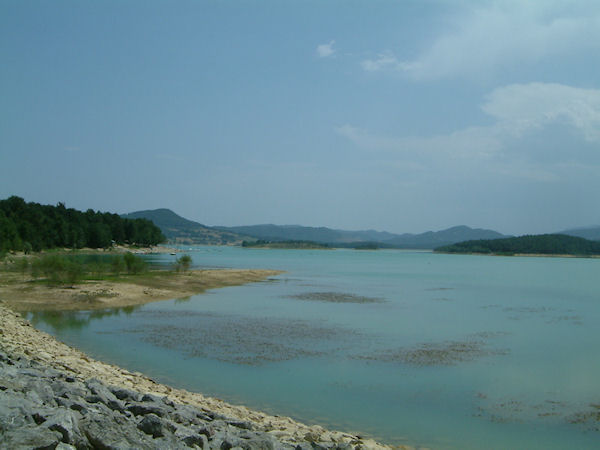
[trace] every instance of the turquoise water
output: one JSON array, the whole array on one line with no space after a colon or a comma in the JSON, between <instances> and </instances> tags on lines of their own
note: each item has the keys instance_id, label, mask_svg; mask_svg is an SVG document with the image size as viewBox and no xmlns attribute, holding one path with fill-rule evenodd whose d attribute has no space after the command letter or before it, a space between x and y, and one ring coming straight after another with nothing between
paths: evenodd
<instances>
[{"instance_id":1,"label":"turquoise water","mask_svg":"<svg viewBox=\"0 0 600 450\"><path fill-rule=\"evenodd\" d=\"M271 250L224 247L198 247L190 252L196 267L270 268L287 272L264 282L215 290L202 295L119 310L70 313L38 313L29 315L36 325L97 358L148 374L155 380L296 419L370 436L388 443L447 448L497 449L510 448L588 448L600 446L599 423L593 420L600 402L600 354L597 349L600 336L600 259L491 257L387 250L371 251L337 250ZM151 256L154 262L166 264L175 256Z\"/></svg>"}]
</instances>

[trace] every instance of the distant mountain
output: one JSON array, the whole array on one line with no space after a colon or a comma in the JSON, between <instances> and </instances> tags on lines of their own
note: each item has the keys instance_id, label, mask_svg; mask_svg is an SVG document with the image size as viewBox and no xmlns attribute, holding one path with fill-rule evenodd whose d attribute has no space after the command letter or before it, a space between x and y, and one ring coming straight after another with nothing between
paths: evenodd
<instances>
[{"instance_id":1,"label":"distant mountain","mask_svg":"<svg viewBox=\"0 0 600 450\"><path fill-rule=\"evenodd\" d=\"M492 239L504 238L509 236L507 236L492 230L482 229L474 229L464 225L453 227L436 232L429 231L421 234L403 234L384 242L400 248L408 248L431 249L441 246L469 240Z\"/></svg>"},{"instance_id":2,"label":"distant mountain","mask_svg":"<svg viewBox=\"0 0 600 450\"><path fill-rule=\"evenodd\" d=\"M509 237L492 230L476 229L465 226L458 226L435 232L431 231L419 234L395 234L387 232L371 230L353 231L341 230L324 227L311 227L296 225L279 225L269 224L227 227L223 226L211 227L184 218L165 208L152 210L139 211L122 215L125 218L146 218L156 224L171 243L182 244L230 245L240 244L245 240L250 242L260 240L272 242L285 241L309 241L332 246L353 247L368 243L369 245L390 248L419 249L431 249L441 246L469 240L494 239Z\"/></svg>"},{"instance_id":3,"label":"distant mountain","mask_svg":"<svg viewBox=\"0 0 600 450\"><path fill-rule=\"evenodd\" d=\"M593 226L591 227L585 227L565 230L559 233L562 234L572 236L581 237L587 239L596 241L600 240L600 226Z\"/></svg>"},{"instance_id":4,"label":"distant mountain","mask_svg":"<svg viewBox=\"0 0 600 450\"><path fill-rule=\"evenodd\" d=\"M560 234L547 234L543 235L528 235L517 237L489 240L472 240L436 248L435 251L439 252L454 253L474 253L504 255L525 254L564 255L585 256L600 255L600 242L589 240L579 237L571 236Z\"/></svg>"},{"instance_id":5,"label":"distant mountain","mask_svg":"<svg viewBox=\"0 0 600 450\"><path fill-rule=\"evenodd\" d=\"M405 234L401 235L371 230L363 231L353 231L337 230L324 227L307 227L295 225L282 225L265 224L261 225L229 227L217 227L218 229L250 236L260 240L275 241L294 240L311 241L333 245L367 242L372 243L380 243L387 247L422 249L432 249L442 245L446 245L466 240L481 239L493 239L507 237L502 234L491 230L475 229L465 226L459 226L436 232L431 231L420 234Z\"/></svg>"},{"instance_id":6,"label":"distant mountain","mask_svg":"<svg viewBox=\"0 0 600 450\"><path fill-rule=\"evenodd\" d=\"M228 231L253 237L261 240L274 241L286 241L290 240L299 241L311 241L320 243L333 244L372 241L382 241L390 239L397 235L390 233L371 230L363 231L351 231L337 230L324 227L310 227L295 225L282 225L264 224L260 225L225 227L215 227L221 230Z\"/></svg>"},{"instance_id":7,"label":"distant mountain","mask_svg":"<svg viewBox=\"0 0 600 450\"><path fill-rule=\"evenodd\" d=\"M168 209L161 209L138 211L122 215L123 218L144 218L152 221L155 225L159 227L170 243L186 245L197 244L211 245L238 244L248 237L231 232L217 229L183 218L172 211Z\"/></svg>"}]
</instances>

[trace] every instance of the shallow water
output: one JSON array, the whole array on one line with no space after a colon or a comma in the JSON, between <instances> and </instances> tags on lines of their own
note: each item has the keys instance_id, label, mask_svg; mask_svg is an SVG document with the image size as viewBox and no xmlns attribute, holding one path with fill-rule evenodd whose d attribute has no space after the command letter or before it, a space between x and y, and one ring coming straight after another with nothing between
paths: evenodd
<instances>
[{"instance_id":1,"label":"shallow water","mask_svg":"<svg viewBox=\"0 0 600 450\"><path fill-rule=\"evenodd\" d=\"M371 251L337 250L273 250L224 247L197 247L190 253L197 267L269 268L288 271L268 281L212 291L202 295L119 310L70 313L36 313L29 316L38 327L100 359L146 373L158 381L305 421L358 432L388 443L422 445L438 448L588 448L598 446L600 423L595 420L600 402L600 357L596 347L600 337L600 259L491 257L387 250ZM174 255L151 256L153 262L168 263Z\"/></svg>"}]
</instances>

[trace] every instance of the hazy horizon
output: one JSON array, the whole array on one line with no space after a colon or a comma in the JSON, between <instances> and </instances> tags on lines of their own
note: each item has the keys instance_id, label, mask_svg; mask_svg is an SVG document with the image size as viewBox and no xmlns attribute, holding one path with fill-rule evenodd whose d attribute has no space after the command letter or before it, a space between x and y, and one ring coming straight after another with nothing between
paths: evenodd
<instances>
[{"instance_id":1,"label":"hazy horizon","mask_svg":"<svg viewBox=\"0 0 600 450\"><path fill-rule=\"evenodd\" d=\"M484 227L477 227L464 223L460 223L437 229L425 229L417 231L400 231L398 232L385 229L375 229L371 228L367 229L338 228L332 227L327 227L323 225L315 224L281 223L269 223L265 222L247 223L238 225L218 224L208 224L201 221L188 218L181 215L169 208L157 208L152 210L141 210L131 211L119 214L124 215L133 213L163 209L169 210L175 214L188 220L191 220L205 226L214 227L226 227L249 226L261 226L270 225L288 227L302 227L319 228L324 227L341 231L367 231L386 232L399 235L405 234L419 234L431 231L435 232L461 226L466 226L475 229ZM562 231L580 229L595 228L599 226L599 225L590 224L590 225L579 226L552 231L549 233L556 233ZM506 235L510 235L512 233L505 233L501 230L490 228L490 230L499 232ZM521 233L518 235L531 234L529 233Z\"/></svg>"},{"instance_id":2,"label":"hazy horizon","mask_svg":"<svg viewBox=\"0 0 600 450\"><path fill-rule=\"evenodd\" d=\"M600 185L600 59L591 57L600 50L600 3L589 1L415 1L348 2L343 0L290 2L272 0L239 2L143 1L87 3L61 0L52 3L0 1L0 85L3 101L0 110L0 198L16 195L41 204L65 203L69 207L123 213L165 207L188 219L208 225L296 224L347 230L377 230L400 234L442 230L459 224L516 235L546 233L600 224L597 201Z\"/></svg>"}]
</instances>

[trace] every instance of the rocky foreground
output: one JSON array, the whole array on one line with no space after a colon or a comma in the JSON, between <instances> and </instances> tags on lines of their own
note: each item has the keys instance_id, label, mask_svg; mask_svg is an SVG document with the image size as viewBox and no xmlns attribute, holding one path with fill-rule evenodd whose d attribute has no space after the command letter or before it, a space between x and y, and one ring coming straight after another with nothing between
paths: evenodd
<instances>
[{"instance_id":1,"label":"rocky foreground","mask_svg":"<svg viewBox=\"0 0 600 450\"><path fill-rule=\"evenodd\" d=\"M219 400L162 385L138 373L131 373L123 369L96 361L37 330L10 309L0 306L0 440L2 448L64 449L72 448L125 449L133 448L152 449L178 448L259 449L367 449L390 448L352 434L328 431L319 426L307 426L285 417L273 416L228 404Z\"/></svg>"},{"instance_id":2,"label":"rocky foreground","mask_svg":"<svg viewBox=\"0 0 600 450\"><path fill-rule=\"evenodd\" d=\"M177 404L167 398L107 385L94 378L83 381L23 357L13 358L0 353L0 387L3 391L0 406L0 427L3 445L9 448L34 448L38 449L73 448L141 448L154 449L198 447L228 449L237 447L262 449L279 448L292 448L290 444L279 442L269 433L257 431L251 423L228 418L219 414L205 412L188 405ZM299 448L311 448L305 444L299 444Z\"/></svg>"}]
</instances>

